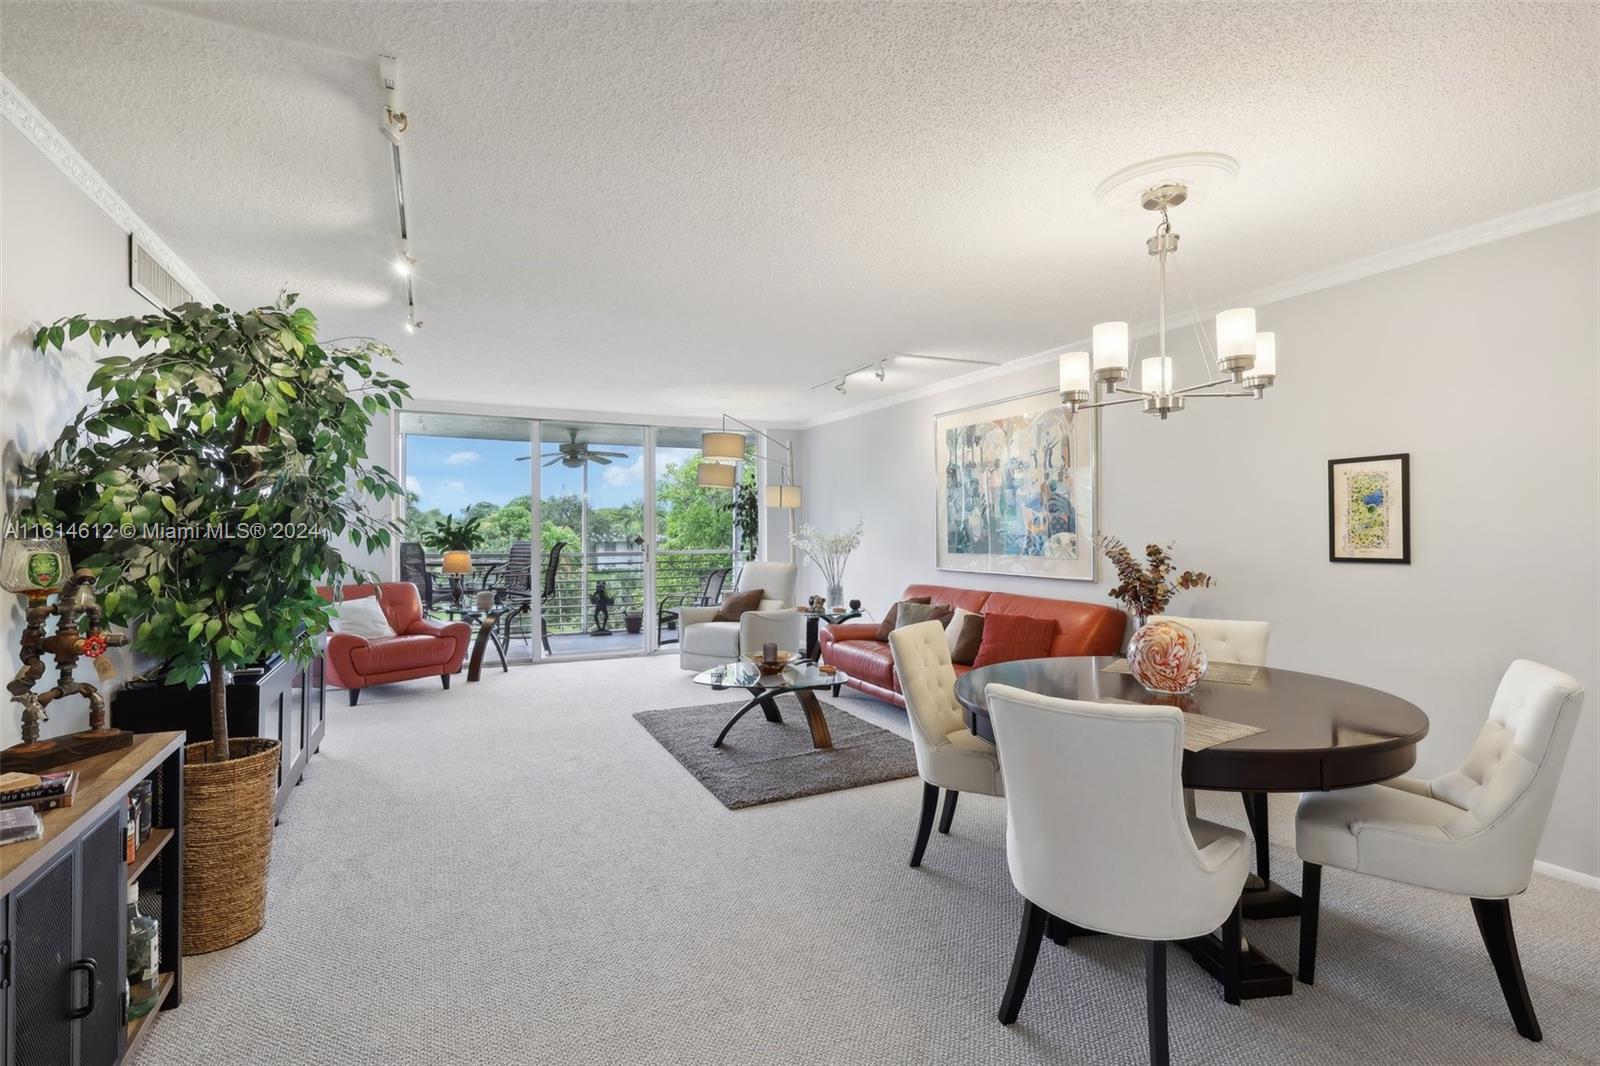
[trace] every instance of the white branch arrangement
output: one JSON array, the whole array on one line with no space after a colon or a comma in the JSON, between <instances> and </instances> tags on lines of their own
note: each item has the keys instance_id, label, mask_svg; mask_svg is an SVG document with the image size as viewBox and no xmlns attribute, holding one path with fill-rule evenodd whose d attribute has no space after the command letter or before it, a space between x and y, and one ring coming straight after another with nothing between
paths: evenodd
<instances>
[{"instance_id":1,"label":"white branch arrangement","mask_svg":"<svg viewBox=\"0 0 1600 1066\"><path fill-rule=\"evenodd\" d=\"M837 531L822 531L809 524L804 524L796 531L790 534L790 540L795 549L814 563L821 572L827 585L830 605L835 605L842 596L844 571L850 554L860 545L865 521L859 516L853 526Z\"/></svg>"}]
</instances>

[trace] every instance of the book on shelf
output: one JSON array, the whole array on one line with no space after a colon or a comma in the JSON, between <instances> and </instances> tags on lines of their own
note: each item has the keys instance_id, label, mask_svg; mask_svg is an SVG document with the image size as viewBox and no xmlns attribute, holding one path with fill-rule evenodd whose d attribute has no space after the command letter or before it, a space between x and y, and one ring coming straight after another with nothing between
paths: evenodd
<instances>
[{"instance_id":1,"label":"book on shelf","mask_svg":"<svg viewBox=\"0 0 1600 1066\"><path fill-rule=\"evenodd\" d=\"M75 770L38 775L36 783L0 791L0 810L21 807L30 807L42 810L72 806L78 784L79 776Z\"/></svg>"},{"instance_id":2,"label":"book on shelf","mask_svg":"<svg viewBox=\"0 0 1600 1066\"><path fill-rule=\"evenodd\" d=\"M27 805L0 811L0 846L35 839L42 835L42 822L37 811Z\"/></svg>"}]
</instances>

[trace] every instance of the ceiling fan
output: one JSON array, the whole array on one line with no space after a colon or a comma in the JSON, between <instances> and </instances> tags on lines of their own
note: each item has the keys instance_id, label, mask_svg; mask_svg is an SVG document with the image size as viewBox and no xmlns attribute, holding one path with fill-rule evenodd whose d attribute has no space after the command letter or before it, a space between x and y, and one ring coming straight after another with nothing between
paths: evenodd
<instances>
[{"instance_id":1,"label":"ceiling fan","mask_svg":"<svg viewBox=\"0 0 1600 1066\"><path fill-rule=\"evenodd\" d=\"M559 445L559 453L543 463L541 467L550 467L558 463L569 468L580 468L587 462L592 462L602 465L609 465L613 458L627 458L627 452L594 450L586 443L580 443L577 439L578 429L569 429L569 441ZM531 456L518 457L519 461L529 461Z\"/></svg>"}]
</instances>

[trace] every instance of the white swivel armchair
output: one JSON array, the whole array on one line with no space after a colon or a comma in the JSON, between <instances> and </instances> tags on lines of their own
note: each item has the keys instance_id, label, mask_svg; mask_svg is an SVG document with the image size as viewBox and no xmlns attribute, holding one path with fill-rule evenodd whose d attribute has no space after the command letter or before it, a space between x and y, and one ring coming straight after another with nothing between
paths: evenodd
<instances>
[{"instance_id":1,"label":"white swivel armchair","mask_svg":"<svg viewBox=\"0 0 1600 1066\"><path fill-rule=\"evenodd\" d=\"M1380 785L1302 795L1297 820L1297 848L1304 863L1299 978L1313 984L1322 865L1327 865L1470 898L1475 916L1518 1033L1533 1042L1543 1038L1526 987L1512 927L1508 898L1527 889L1534 858L1582 706L1583 688L1573 677L1534 662L1518 659L1505 671L1479 736L1461 768L1427 781L1401 777Z\"/></svg>"},{"instance_id":2,"label":"white swivel armchair","mask_svg":"<svg viewBox=\"0 0 1600 1066\"><path fill-rule=\"evenodd\" d=\"M1234 663L1251 666L1265 666L1270 634L1270 622L1155 615L1149 621L1171 621L1185 626L1194 631L1209 661ZM1271 876L1268 830L1268 798L1266 792L1243 792L1241 796L1255 845L1257 874L1264 884ZM1285 895L1283 908L1270 911L1252 911L1260 917L1286 917L1297 913L1296 900ZM1185 790L1185 805L1190 814L1195 813L1193 791Z\"/></svg>"},{"instance_id":3,"label":"white swivel armchair","mask_svg":"<svg viewBox=\"0 0 1600 1066\"><path fill-rule=\"evenodd\" d=\"M746 655L760 653L765 643L776 642L780 650L802 653L805 634L805 619L792 605L797 568L793 563L751 562L745 565L738 578L737 591L764 590L757 610L745 612L737 621L714 621L720 606L686 607L679 610L680 666L686 670L701 670L737 660Z\"/></svg>"},{"instance_id":4,"label":"white swivel armchair","mask_svg":"<svg viewBox=\"0 0 1600 1066\"><path fill-rule=\"evenodd\" d=\"M992 684L985 691L1006 784L1008 864L1013 882L1025 901L1012 970L998 1017L1004 1025L1015 1022L1027 990L1047 921L1050 916L1087 929L1145 941L1147 1011L1151 1062L1168 1063L1165 942L1199 937L1221 927L1224 935L1238 937L1239 897L1250 863L1243 833L1186 815L1180 787L1184 715L1177 708L1064 700ZM1236 961L1224 980L1226 999L1237 1004L1240 981Z\"/></svg>"},{"instance_id":5,"label":"white swivel armchair","mask_svg":"<svg viewBox=\"0 0 1600 1066\"><path fill-rule=\"evenodd\" d=\"M959 794L964 791L997 797L1004 792L996 748L969 731L954 692L956 679L944 630L939 622L930 620L891 631L890 644L905 703L919 772L923 782L922 803L910 867L919 867L929 838L940 788L947 790L939 828L942 834L949 833Z\"/></svg>"}]
</instances>

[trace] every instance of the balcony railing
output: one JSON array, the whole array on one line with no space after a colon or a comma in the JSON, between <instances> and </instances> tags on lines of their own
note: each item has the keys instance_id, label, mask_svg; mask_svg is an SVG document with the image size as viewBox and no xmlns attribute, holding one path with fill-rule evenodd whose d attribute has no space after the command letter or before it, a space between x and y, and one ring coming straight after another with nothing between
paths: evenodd
<instances>
[{"instance_id":1,"label":"balcony railing","mask_svg":"<svg viewBox=\"0 0 1600 1066\"><path fill-rule=\"evenodd\" d=\"M623 631L628 613L643 613L646 557L642 550L593 550L583 557L569 548L562 551L553 595L544 598L543 613L549 634L575 634L592 632L596 620L591 599L599 583L603 581L611 603L608 622L610 630ZM683 602L693 602L708 571L733 566L732 550L724 549L656 550L655 557L657 603L667 609ZM469 594L481 584L481 574L488 573L490 585L504 584L496 578L509 557L506 552L473 552L473 560L480 572L465 579ZM541 554L531 582L541 591L548 563L548 551ZM644 618L645 629L655 624L655 618ZM430 557L429 564L436 570L440 560ZM731 573L726 587L733 587Z\"/></svg>"}]
</instances>

